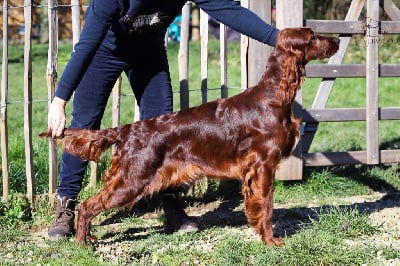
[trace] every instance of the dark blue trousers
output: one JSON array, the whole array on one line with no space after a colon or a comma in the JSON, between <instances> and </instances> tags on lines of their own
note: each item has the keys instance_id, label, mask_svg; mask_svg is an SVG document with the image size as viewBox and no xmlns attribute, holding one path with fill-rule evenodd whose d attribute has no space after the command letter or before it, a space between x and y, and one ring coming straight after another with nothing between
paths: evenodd
<instances>
[{"instance_id":1,"label":"dark blue trousers","mask_svg":"<svg viewBox=\"0 0 400 266\"><path fill-rule=\"evenodd\" d=\"M158 44L138 45L138 47L134 47L129 51L116 51L112 52L105 48L100 47L87 69L74 93L72 119L70 127L75 128L82 128L99 129L106 105L114 84L123 71L126 73L139 107L141 119L145 119L159 115L172 112L172 91L168 64L166 50L162 42ZM58 195L62 197L65 196L69 198L76 199L82 187L82 181L88 162L80 159L65 152L63 152L60 164Z\"/></svg>"}]
</instances>

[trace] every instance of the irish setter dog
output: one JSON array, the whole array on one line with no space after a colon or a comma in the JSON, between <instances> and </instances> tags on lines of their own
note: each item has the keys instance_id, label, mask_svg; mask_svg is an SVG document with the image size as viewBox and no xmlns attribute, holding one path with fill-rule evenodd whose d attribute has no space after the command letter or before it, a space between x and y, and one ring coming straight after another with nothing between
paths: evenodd
<instances>
[{"instance_id":1,"label":"irish setter dog","mask_svg":"<svg viewBox=\"0 0 400 266\"><path fill-rule=\"evenodd\" d=\"M88 241L91 220L102 211L121 206L132 206L144 196L175 186L189 184L202 177L241 180L247 218L266 245L282 245L282 238L273 236L272 225L274 175L280 161L290 155L299 138L299 121L292 116L292 106L297 90L304 81L304 66L309 60L327 58L335 54L340 43L337 38L316 35L310 28L286 28L279 33L276 47L269 58L266 70L258 84L235 96L206 103L200 106L118 127L100 130L66 129L64 133L64 146L66 151L83 159L98 161L102 153L114 143L116 148L112 156L109 169L103 175L104 188L100 192L80 204L78 211L76 242L81 243ZM42 132L40 136L51 136L51 132Z\"/></svg>"}]
</instances>

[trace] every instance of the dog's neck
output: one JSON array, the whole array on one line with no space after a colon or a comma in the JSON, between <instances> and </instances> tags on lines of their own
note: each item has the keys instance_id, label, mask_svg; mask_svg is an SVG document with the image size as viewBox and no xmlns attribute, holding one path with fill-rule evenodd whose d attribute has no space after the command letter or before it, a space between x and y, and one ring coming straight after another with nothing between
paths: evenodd
<instances>
[{"instance_id":1,"label":"dog's neck","mask_svg":"<svg viewBox=\"0 0 400 266\"><path fill-rule=\"evenodd\" d=\"M260 86L268 93L269 97L275 97L275 100L282 105L291 105L295 98L297 90L300 88L304 80L304 69L305 63L301 59L294 55L288 55L287 51L275 49L270 56L268 60L267 69L264 74L259 83Z\"/></svg>"}]
</instances>

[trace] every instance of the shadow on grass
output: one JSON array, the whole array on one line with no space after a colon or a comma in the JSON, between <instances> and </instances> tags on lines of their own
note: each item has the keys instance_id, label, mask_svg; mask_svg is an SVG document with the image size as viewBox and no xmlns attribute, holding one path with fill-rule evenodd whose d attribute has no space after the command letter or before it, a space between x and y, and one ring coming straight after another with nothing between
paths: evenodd
<instances>
[{"instance_id":1,"label":"shadow on grass","mask_svg":"<svg viewBox=\"0 0 400 266\"><path fill-rule=\"evenodd\" d=\"M94 249L101 245L110 245L123 242L144 240L148 238L152 235L157 233L161 234L165 233L162 226L152 226L150 227L138 227L130 228L124 231L120 232L109 232L104 235L99 239L94 242L93 245Z\"/></svg>"},{"instance_id":2,"label":"shadow on grass","mask_svg":"<svg viewBox=\"0 0 400 266\"><path fill-rule=\"evenodd\" d=\"M398 138L385 142L382 143L379 148L383 150L390 149L400 149L400 138Z\"/></svg>"}]
</instances>

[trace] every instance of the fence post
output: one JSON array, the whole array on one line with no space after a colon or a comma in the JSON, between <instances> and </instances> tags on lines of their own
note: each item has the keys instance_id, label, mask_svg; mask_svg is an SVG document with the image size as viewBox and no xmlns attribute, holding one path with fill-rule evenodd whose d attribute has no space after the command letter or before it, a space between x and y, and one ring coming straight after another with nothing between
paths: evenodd
<instances>
[{"instance_id":1,"label":"fence post","mask_svg":"<svg viewBox=\"0 0 400 266\"><path fill-rule=\"evenodd\" d=\"M72 25L72 34L73 42L74 46L78 41L80 36L80 29L81 25L80 20L80 16L81 12L80 7L80 1L78 0L71 0L71 5Z\"/></svg>"},{"instance_id":2,"label":"fence post","mask_svg":"<svg viewBox=\"0 0 400 266\"><path fill-rule=\"evenodd\" d=\"M200 33L201 55L201 85L202 103L206 103L208 98L208 92L207 94L208 86L208 44L209 40L208 31L209 30L208 23L208 14L206 13L202 10L200 10Z\"/></svg>"},{"instance_id":3,"label":"fence post","mask_svg":"<svg viewBox=\"0 0 400 266\"><path fill-rule=\"evenodd\" d=\"M247 60L248 64L248 87L252 86L258 83L264 73L267 62L268 57L271 51L271 47L259 42L249 38ZM248 2L250 11L251 10L264 20L270 23L271 21L271 0L252 0ZM293 7L290 7L289 10L293 9ZM278 2L282 0L276 1Z\"/></svg>"},{"instance_id":4,"label":"fence post","mask_svg":"<svg viewBox=\"0 0 400 266\"><path fill-rule=\"evenodd\" d=\"M379 0L367 0L367 26L366 39L367 43L366 50L367 55L366 58L366 101L366 124L367 132L366 136L367 150L367 164L379 164L380 159L379 152L379 131L378 127L379 113L378 97L379 53Z\"/></svg>"},{"instance_id":5,"label":"fence post","mask_svg":"<svg viewBox=\"0 0 400 266\"><path fill-rule=\"evenodd\" d=\"M226 32L227 26L221 23L220 24L220 73L221 93L221 98L227 98L228 96L228 88L227 79L228 81L227 72L227 39Z\"/></svg>"},{"instance_id":6,"label":"fence post","mask_svg":"<svg viewBox=\"0 0 400 266\"><path fill-rule=\"evenodd\" d=\"M32 59L31 55L32 49L31 50L32 30L32 0L24 0L24 17L25 21L24 44L24 128L25 150L26 169L27 187L27 195L28 199L32 204L34 195L34 180L33 157L32 134Z\"/></svg>"},{"instance_id":7,"label":"fence post","mask_svg":"<svg viewBox=\"0 0 400 266\"><path fill-rule=\"evenodd\" d=\"M185 109L189 107L189 103L188 80L188 74L189 54L188 52L189 48L189 32L190 10L191 5L188 1L184 6L182 10L181 34L181 38L178 56L179 79L180 83L180 108Z\"/></svg>"},{"instance_id":8,"label":"fence post","mask_svg":"<svg viewBox=\"0 0 400 266\"><path fill-rule=\"evenodd\" d=\"M53 98L57 83L57 70L58 66L57 62L58 52L58 18L57 11L56 7L58 3L57 0L48 0L48 19L49 27L48 25L49 35L48 59L47 68L47 78L48 100L49 108ZM49 189L48 191L49 195L49 199L53 197L56 191L57 185L57 176L58 172L57 163L57 154L58 150L57 144L54 140L50 139L49 142ZM53 203L52 201L49 202Z\"/></svg>"},{"instance_id":9,"label":"fence post","mask_svg":"<svg viewBox=\"0 0 400 266\"><path fill-rule=\"evenodd\" d=\"M120 125L120 107L121 91L122 81L122 77L120 76L117 80L113 88L112 97L112 127L116 127Z\"/></svg>"},{"instance_id":10,"label":"fence post","mask_svg":"<svg viewBox=\"0 0 400 266\"><path fill-rule=\"evenodd\" d=\"M195 5L196 4L192 3L192 10L191 15L192 13L192 20L191 18L192 23L190 24L192 25L191 38L194 41L199 41L200 39L200 9L195 7Z\"/></svg>"},{"instance_id":11,"label":"fence post","mask_svg":"<svg viewBox=\"0 0 400 266\"><path fill-rule=\"evenodd\" d=\"M249 43L250 39L248 36L241 34L240 45L240 52L241 72L241 89L242 91L248 88L248 58L247 58L249 50ZM249 0L242 0L241 3L242 7L248 8L249 6Z\"/></svg>"},{"instance_id":12,"label":"fence post","mask_svg":"<svg viewBox=\"0 0 400 266\"><path fill-rule=\"evenodd\" d=\"M8 201L9 189L9 182L8 159L8 137L7 114L8 86L8 0L4 0L3 5L3 45L2 68L1 95L0 125L0 131L1 145L2 153L1 151L3 182L3 192L2 196L4 201Z\"/></svg>"},{"instance_id":13,"label":"fence post","mask_svg":"<svg viewBox=\"0 0 400 266\"><path fill-rule=\"evenodd\" d=\"M281 29L288 27L299 27L303 26L303 12L299 12L299 10L303 10L303 1L293 0L281 0L276 2L277 8L276 7L277 17L277 27ZM302 144L302 143L301 138L292 154L293 155L281 163L279 168L276 174L276 178L282 180L301 180L303 172ZM294 115L296 117L300 117L302 110L302 93L301 88L297 93L296 100L295 98Z\"/></svg>"}]
</instances>

